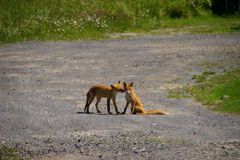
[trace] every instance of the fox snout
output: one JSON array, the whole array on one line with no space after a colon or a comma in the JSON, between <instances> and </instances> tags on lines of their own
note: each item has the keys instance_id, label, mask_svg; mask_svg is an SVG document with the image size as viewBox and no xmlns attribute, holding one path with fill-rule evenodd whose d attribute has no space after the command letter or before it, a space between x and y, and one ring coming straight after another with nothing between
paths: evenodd
<instances>
[{"instance_id":1,"label":"fox snout","mask_svg":"<svg viewBox=\"0 0 240 160\"><path fill-rule=\"evenodd\" d=\"M120 92L125 92L124 89L119 89Z\"/></svg>"},{"instance_id":2,"label":"fox snout","mask_svg":"<svg viewBox=\"0 0 240 160\"><path fill-rule=\"evenodd\" d=\"M130 94L131 94L131 90L125 90L125 93Z\"/></svg>"}]
</instances>

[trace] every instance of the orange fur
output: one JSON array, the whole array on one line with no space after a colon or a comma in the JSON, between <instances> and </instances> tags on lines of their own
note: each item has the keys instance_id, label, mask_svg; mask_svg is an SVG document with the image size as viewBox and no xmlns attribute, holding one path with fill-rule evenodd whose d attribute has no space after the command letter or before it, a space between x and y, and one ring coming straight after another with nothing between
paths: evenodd
<instances>
[{"instance_id":1,"label":"orange fur","mask_svg":"<svg viewBox=\"0 0 240 160\"><path fill-rule=\"evenodd\" d=\"M126 101L126 106L123 112L122 113L122 114L126 114L125 113L129 104L131 103L131 110L130 114L155 114L164 115L168 114L167 112L160 110L155 110L145 111L144 107L143 107L142 103L139 98L134 91L133 82L129 84L128 84L124 82L123 85L124 83L125 96L127 103Z\"/></svg>"},{"instance_id":2,"label":"orange fur","mask_svg":"<svg viewBox=\"0 0 240 160\"><path fill-rule=\"evenodd\" d=\"M95 97L97 97L97 101L95 105L98 113L102 113L101 112L98 107L99 101L100 103L101 98L107 98L107 105L108 113L111 114L113 114L110 111L110 100L112 99L115 109L117 114L119 114L118 109L116 103L116 96L118 92L124 92L119 80L119 82L117 84L109 86L97 85L92 86L86 95L87 97L86 103L84 111L85 113L89 113L89 107L92 102L93 101Z\"/></svg>"}]
</instances>

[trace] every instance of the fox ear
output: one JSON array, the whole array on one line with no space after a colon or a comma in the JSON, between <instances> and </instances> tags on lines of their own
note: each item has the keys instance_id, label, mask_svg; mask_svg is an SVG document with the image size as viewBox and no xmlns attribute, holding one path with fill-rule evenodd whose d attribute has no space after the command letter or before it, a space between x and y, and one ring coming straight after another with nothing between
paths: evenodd
<instances>
[{"instance_id":1,"label":"fox ear","mask_svg":"<svg viewBox=\"0 0 240 160\"><path fill-rule=\"evenodd\" d=\"M111 88L117 88L113 85L110 85Z\"/></svg>"},{"instance_id":2,"label":"fox ear","mask_svg":"<svg viewBox=\"0 0 240 160\"><path fill-rule=\"evenodd\" d=\"M120 81L117 83L120 84Z\"/></svg>"},{"instance_id":3,"label":"fox ear","mask_svg":"<svg viewBox=\"0 0 240 160\"><path fill-rule=\"evenodd\" d=\"M132 87L133 87L133 83L135 82L131 82L130 85Z\"/></svg>"},{"instance_id":4,"label":"fox ear","mask_svg":"<svg viewBox=\"0 0 240 160\"><path fill-rule=\"evenodd\" d=\"M126 82L123 82L124 87L127 85Z\"/></svg>"}]
</instances>

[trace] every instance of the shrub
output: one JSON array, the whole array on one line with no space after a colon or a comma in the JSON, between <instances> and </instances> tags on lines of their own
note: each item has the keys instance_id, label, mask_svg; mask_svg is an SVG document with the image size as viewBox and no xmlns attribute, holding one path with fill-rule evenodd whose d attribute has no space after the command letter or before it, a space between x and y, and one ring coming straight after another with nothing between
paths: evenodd
<instances>
[{"instance_id":1,"label":"shrub","mask_svg":"<svg viewBox=\"0 0 240 160\"><path fill-rule=\"evenodd\" d=\"M171 1L165 0L114 0L116 1L108 0L60 0L62 1L54 0L44 0L38 1L20 0L0 0L0 41L5 42L28 40L53 40L76 39L83 38L90 35L90 37L101 33L110 32L120 32L135 29L150 29L159 27L162 20L166 18L186 18L201 15L212 6L210 0L175 0Z\"/></svg>"}]
</instances>

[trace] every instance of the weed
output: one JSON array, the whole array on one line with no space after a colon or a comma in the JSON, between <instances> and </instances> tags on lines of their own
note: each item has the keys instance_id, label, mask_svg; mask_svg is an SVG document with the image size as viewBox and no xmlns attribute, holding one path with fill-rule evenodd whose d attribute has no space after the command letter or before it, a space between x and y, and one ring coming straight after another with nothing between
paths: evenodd
<instances>
[{"instance_id":1,"label":"weed","mask_svg":"<svg viewBox=\"0 0 240 160\"><path fill-rule=\"evenodd\" d=\"M177 82L177 81L181 80L181 78L177 78L172 80L173 82Z\"/></svg>"},{"instance_id":2,"label":"weed","mask_svg":"<svg viewBox=\"0 0 240 160\"><path fill-rule=\"evenodd\" d=\"M206 76L215 74L215 72L211 71L205 71L201 74Z\"/></svg>"},{"instance_id":3,"label":"weed","mask_svg":"<svg viewBox=\"0 0 240 160\"><path fill-rule=\"evenodd\" d=\"M236 26L238 27L231 27L232 30L240 30L240 25Z\"/></svg>"},{"instance_id":4,"label":"weed","mask_svg":"<svg viewBox=\"0 0 240 160\"><path fill-rule=\"evenodd\" d=\"M190 96L183 90L185 89L179 88L175 89L168 90L168 92L169 94L167 98L178 98L176 99L183 98L187 98Z\"/></svg>"},{"instance_id":5,"label":"weed","mask_svg":"<svg viewBox=\"0 0 240 160\"><path fill-rule=\"evenodd\" d=\"M192 79L196 79L197 84L198 83L201 83L205 81L206 81L207 77L207 76L215 74L215 72L211 71L206 71L201 74L199 75L192 75Z\"/></svg>"},{"instance_id":6,"label":"weed","mask_svg":"<svg viewBox=\"0 0 240 160\"><path fill-rule=\"evenodd\" d=\"M19 0L0 0L0 39L1 43L5 43L29 40L65 40L88 39L99 39L106 38L106 33L121 32L144 32L154 30L154 29L177 28L176 31L192 33L234 32L239 32L238 27L234 27L239 25L239 16L224 18L215 17L210 14L211 0L203 0L199 1L195 0L191 1L179 0L170 1L164 0L157 0L153 1L139 0L133 1L129 0L121 1L108 1L94 0L90 1L86 0L53 0L49 1L45 0L37 1ZM200 26L209 26L207 27L198 27ZM184 26L192 26L187 28Z\"/></svg>"},{"instance_id":7,"label":"weed","mask_svg":"<svg viewBox=\"0 0 240 160\"><path fill-rule=\"evenodd\" d=\"M166 140L158 138L150 138L146 140L150 142L166 143L172 144L185 145L183 146L188 145L192 145L192 143L191 143L187 140L183 138L179 138L171 139Z\"/></svg>"},{"instance_id":8,"label":"weed","mask_svg":"<svg viewBox=\"0 0 240 160\"><path fill-rule=\"evenodd\" d=\"M0 159L3 160L8 160L12 159L17 160L22 160L22 158L20 158L18 152L14 149L7 146L0 146ZM30 158L23 158L27 160Z\"/></svg>"},{"instance_id":9,"label":"weed","mask_svg":"<svg viewBox=\"0 0 240 160\"><path fill-rule=\"evenodd\" d=\"M206 80L206 76L204 75L192 75L192 79L196 79L196 82L199 83L204 82Z\"/></svg>"},{"instance_id":10,"label":"weed","mask_svg":"<svg viewBox=\"0 0 240 160\"><path fill-rule=\"evenodd\" d=\"M224 72L226 73L222 75L216 75L211 78L207 80L205 79L202 84L195 85L190 87L185 87L186 91L199 101L203 102L203 104L212 106L212 109L218 111L233 113L240 114L240 70L235 70L237 71L229 72ZM229 98L223 98L224 96ZM217 101L222 103L216 103Z\"/></svg>"},{"instance_id":11,"label":"weed","mask_svg":"<svg viewBox=\"0 0 240 160\"><path fill-rule=\"evenodd\" d=\"M206 71L199 75L194 75L193 74L192 79L196 79L197 84L190 86L185 86L182 88L180 88L168 90L169 96L168 94L168 98L183 98L192 97L200 101L205 105L211 106L210 108L213 110L218 111L239 114L240 116L240 71L239 69L231 72L229 72L225 70L223 74L216 74L216 72L210 71Z\"/></svg>"}]
</instances>

